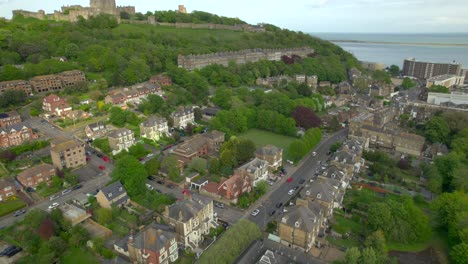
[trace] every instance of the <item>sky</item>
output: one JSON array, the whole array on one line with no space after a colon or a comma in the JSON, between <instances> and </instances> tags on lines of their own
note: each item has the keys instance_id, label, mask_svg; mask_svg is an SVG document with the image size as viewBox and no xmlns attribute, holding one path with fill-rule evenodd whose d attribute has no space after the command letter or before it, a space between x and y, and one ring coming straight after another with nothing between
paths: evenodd
<instances>
[{"instance_id":1,"label":"sky","mask_svg":"<svg viewBox=\"0 0 468 264\"><path fill-rule=\"evenodd\" d=\"M233 1L209 0L181 0L177 1L145 0L116 0L117 5L136 5L136 11L144 13L157 10L175 10L179 4L185 5L188 12L195 10L208 12L229 17L237 17L251 24L268 23L292 30L306 32L332 32L355 33L421 33L468 32L468 0L288 0L237 0ZM30 11L35 11L42 9L49 13L60 9L61 5L77 4L88 6L89 0L65 0L61 1L49 0L44 1L32 0L0 0L0 17L11 18L11 11L15 9L22 9Z\"/></svg>"}]
</instances>

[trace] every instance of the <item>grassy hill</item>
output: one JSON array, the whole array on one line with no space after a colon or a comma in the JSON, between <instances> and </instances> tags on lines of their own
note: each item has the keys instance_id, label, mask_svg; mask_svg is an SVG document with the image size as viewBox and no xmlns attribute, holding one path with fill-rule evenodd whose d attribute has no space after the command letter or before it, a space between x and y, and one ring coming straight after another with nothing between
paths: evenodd
<instances>
[{"instance_id":1,"label":"grassy hill","mask_svg":"<svg viewBox=\"0 0 468 264\"><path fill-rule=\"evenodd\" d=\"M224 30L192 29L179 29L170 27L146 25L118 24L110 17L101 15L97 17L75 23L51 21L44 21L17 16L10 22L0 20L0 66L5 66L0 72L0 81L29 78L36 75L53 73L71 69L83 69L89 74L96 74L105 78L109 85L124 85L146 80L152 74L166 71L176 65L177 54L197 54L253 48L278 48L310 46L316 50L318 55L315 59L322 64L333 62L336 69L342 73L348 68L357 65L357 60L351 55L332 43L318 39L302 33L282 30L270 25L265 33L244 32ZM68 58L68 62L60 63L49 58L63 56ZM24 71L13 68L10 64L25 64Z\"/></svg>"}]
</instances>

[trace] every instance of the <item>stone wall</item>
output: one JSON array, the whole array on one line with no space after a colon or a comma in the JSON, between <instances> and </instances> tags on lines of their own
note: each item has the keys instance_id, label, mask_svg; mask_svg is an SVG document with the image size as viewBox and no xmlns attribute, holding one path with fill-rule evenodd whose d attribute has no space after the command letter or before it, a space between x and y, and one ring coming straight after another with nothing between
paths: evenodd
<instances>
[{"instance_id":1,"label":"stone wall","mask_svg":"<svg viewBox=\"0 0 468 264\"><path fill-rule=\"evenodd\" d=\"M282 56L286 55L287 56L297 55L301 57L306 57L310 54L314 54L314 49L307 47L303 47L301 48L275 49L256 49L236 51L224 52L196 55L179 55L178 60L178 66L190 70L199 69L214 64L218 64L226 66L232 61L238 64L244 64L250 62L254 62L262 60L280 61Z\"/></svg>"}]
</instances>

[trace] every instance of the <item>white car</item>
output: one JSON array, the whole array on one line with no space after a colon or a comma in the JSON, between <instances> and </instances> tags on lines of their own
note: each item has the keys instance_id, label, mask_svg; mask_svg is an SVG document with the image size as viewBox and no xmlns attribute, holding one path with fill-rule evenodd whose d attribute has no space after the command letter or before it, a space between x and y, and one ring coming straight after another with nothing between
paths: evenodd
<instances>
[{"instance_id":1,"label":"white car","mask_svg":"<svg viewBox=\"0 0 468 264\"><path fill-rule=\"evenodd\" d=\"M251 214L253 216L255 216L259 214L260 210L259 209L255 209Z\"/></svg>"},{"instance_id":2,"label":"white car","mask_svg":"<svg viewBox=\"0 0 468 264\"><path fill-rule=\"evenodd\" d=\"M146 157L148 157L149 158L154 156L154 154L153 153L149 153L149 155L148 153Z\"/></svg>"},{"instance_id":3,"label":"white car","mask_svg":"<svg viewBox=\"0 0 468 264\"><path fill-rule=\"evenodd\" d=\"M292 189L288 191L288 195L293 195L295 191L296 190Z\"/></svg>"},{"instance_id":4,"label":"white car","mask_svg":"<svg viewBox=\"0 0 468 264\"><path fill-rule=\"evenodd\" d=\"M312 156L316 156L318 154L316 152L312 152Z\"/></svg>"},{"instance_id":5,"label":"white car","mask_svg":"<svg viewBox=\"0 0 468 264\"><path fill-rule=\"evenodd\" d=\"M146 182L146 186L148 190L154 190L154 187L147 183Z\"/></svg>"},{"instance_id":6,"label":"white car","mask_svg":"<svg viewBox=\"0 0 468 264\"><path fill-rule=\"evenodd\" d=\"M57 208L59 205L59 203L55 202L49 206L48 209L51 210Z\"/></svg>"},{"instance_id":7,"label":"white car","mask_svg":"<svg viewBox=\"0 0 468 264\"><path fill-rule=\"evenodd\" d=\"M56 194L54 195L53 195L48 199L51 201L56 199L60 197L60 195Z\"/></svg>"},{"instance_id":8,"label":"white car","mask_svg":"<svg viewBox=\"0 0 468 264\"><path fill-rule=\"evenodd\" d=\"M69 189L64 190L62 191L62 195L64 195L69 193L72 191Z\"/></svg>"}]
</instances>

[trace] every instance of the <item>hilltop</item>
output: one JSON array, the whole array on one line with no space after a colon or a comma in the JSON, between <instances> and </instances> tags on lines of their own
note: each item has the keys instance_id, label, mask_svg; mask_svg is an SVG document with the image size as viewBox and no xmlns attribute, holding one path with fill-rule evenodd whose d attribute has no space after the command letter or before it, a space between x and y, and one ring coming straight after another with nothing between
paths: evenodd
<instances>
[{"instance_id":1,"label":"hilltop","mask_svg":"<svg viewBox=\"0 0 468 264\"><path fill-rule=\"evenodd\" d=\"M315 58L309 58L303 62L313 66L306 69L295 69L300 73L318 75L319 80L329 80L335 83L346 79L346 70L357 65L357 60L350 54L333 44L303 33L280 29L272 25L264 25L266 32L249 32L213 29L191 29L141 24L118 24L114 17L106 15L100 15L87 20L81 19L76 23L28 18L19 15L10 21L0 21L0 66L4 66L0 72L0 81L29 78L38 75L54 73L74 69L84 70L90 79L104 78L109 85L128 85L148 79L151 74L167 71L177 65L177 55L202 54L215 52L262 48L284 48L310 46L317 52ZM65 57L67 61L63 62L51 59L55 57ZM22 70L9 65L24 65ZM255 77L267 77L268 72Z\"/></svg>"}]
</instances>

